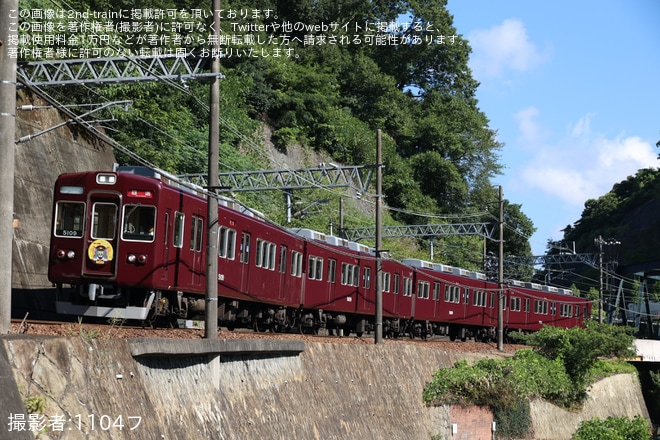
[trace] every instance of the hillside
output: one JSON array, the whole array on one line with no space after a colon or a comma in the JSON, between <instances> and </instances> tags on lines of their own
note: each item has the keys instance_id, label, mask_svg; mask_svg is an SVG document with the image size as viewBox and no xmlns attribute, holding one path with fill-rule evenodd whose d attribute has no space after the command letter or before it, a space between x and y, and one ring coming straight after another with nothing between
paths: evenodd
<instances>
[{"instance_id":1,"label":"hillside","mask_svg":"<svg viewBox=\"0 0 660 440\"><path fill-rule=\"evenodd\" d=\"M307 31L297 30L286 34L291 56L279 56L272 46L260 46L262 56L233 56L246 49L242 40L225 41L221 70L225 76L221 83L220 171L256 170L273 167L264 151L264 126L270 143L282 154L293 148L320 154L344 165L367 165L375 163L375 131L383 131L383 187L392 222L414 224L477 221L492 222L497 215L497 191L492 182L504 166L499 161L500 143L475 97L478 84L468 66L470 46L453 23L444 0L427 3L354 1L349 4L327 0L292 3L275 0L264 3L246 1L230 5L235 10L270 10L272 15L225 17L221 24L228 36L240 26L260 30L253 35L256 40L279 41L285 36L276 23L304 23ZM146 162L175 174L206 172L208 85L195 80L182 84L164 81L157 83L55 88L49 92L63 104L85 104L121 100L133 100L126 109L110 108L94 115L99 119L107 118L112 137ZM535 228L518 205L507 202L505 254L527 255L532 251L526 239ZM451 247L444 263L477 269L482 266L483 241L474 237L460 239L439 237L436 244ZM281 195L244 194L239 196L248 204L282 224ZM70 4L80 10L107 11L134 2L98 0L78 0ZM398 44L368 44L353 35L367 22L381 41L394 41ZM188 1L168 0L158 6L182 12L191 7ZM367 216L355 215L346 217L347 226L363 226L372 220ZM301 205L327 198L310 192L299 192ZM136 36L128 48L137 52L150 47ZM326 228L320 218L307 218L306 226L316 229ZM137 165L135 157L117 154L119 164ZM346 44L309 44L310 38L323 42L325 36ZM339 24L329 36L320 31L326 23ZM209 52L203 46L187 47L194 56ZM437 35L452 35L451 44L439 43ZM184 37L198 38L196 31L181 31ZM488 251L497 252L497 243L488 241ZM39 0L23 0L26 6L38 6ZM210 7L210 0L202 0L199 7ZM209 26L208 21L198 23L203 30ZM398 20L403 16L411 16L411 22ZM327 208L319 207L327 218Z\"/></svg>"}]
</instances>

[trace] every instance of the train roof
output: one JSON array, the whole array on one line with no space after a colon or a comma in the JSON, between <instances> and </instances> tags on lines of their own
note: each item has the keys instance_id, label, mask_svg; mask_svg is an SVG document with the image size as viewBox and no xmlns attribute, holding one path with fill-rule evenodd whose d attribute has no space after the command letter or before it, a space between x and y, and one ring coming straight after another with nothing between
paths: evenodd
<instances>
[{"instance_id":1,"label":"train roof","mask_svg":"<svg viewBox=\"0 0 660 440\"><path fill-rule=\"evenodd\" d=\"M321 232L305 228L289 228L288 231L298 236L308 239L325 242L330 245L349 249L357 252L366 253L371 255L375 255L375 249L366 245L359 243L347 240L334 236L325 234Z\"/></svg>"}]
</instances>

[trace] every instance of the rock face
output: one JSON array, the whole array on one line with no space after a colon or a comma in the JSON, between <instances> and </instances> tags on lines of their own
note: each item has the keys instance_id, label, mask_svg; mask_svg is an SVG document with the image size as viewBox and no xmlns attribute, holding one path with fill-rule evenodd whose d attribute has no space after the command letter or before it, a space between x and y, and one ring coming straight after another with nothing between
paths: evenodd
<instances>
[{"instance_id":1,"label":"rock face","mask_svg":"<svg viewBox=\"0 0 660 440\"><path fill-rule=\"evenodd\" d=\"M111 170L114 162L114 156L111 147L88 137L83 129L77 129L76 124L69 124L32 138L26 142L17 144L15 160L14 204L15 220L12 277L12 289L26 291L43 289L52 287L47 277L51 216L54 184L58 174L99 169ZM16 126L16 137L20 138L36 134L55 126L67 120L57 110L44 108L31 111L17 111ZM17 106L30 105L42 107L48 104L44 101L21 92L17 94Z\"/></svg>"},{"instance_id":2,"label":"rock face","mask_svg":"<svg viewBox=\"0 0 660 440\"><path fill-rule=\"evenodd\" d=\"M39 108L32 111L17 111L16 126L16 138L33 136L29 141L17 144L15 156L14 200L14 234L12 254L12 317L22 318L28 313L31 318L51 319L54 311L54 289L47 278L53 194L53 187L57 176L63 173L100 169L111 170L114 162L113 150L109 146L88 136L85 130L73 124L68 124L39 135L43 131L67 121L67 117L54 109ZM17 105L47 106L47 102L24 92L18 92Z\"/></svg>"},{"instance_id":3,"label":"rock face","mask_svg":"<svg viewBox=\"0 0 660 440\"><path fill-rule=\"evenodd\" d=\"M7 336L0 347L6 353L16 384L14 395L6 391L0 401L7 414L15 414L17 394L42 405L44 429L38 438L95 439L181 439L202 438L225 439L408 439L452 438L452 425L457 423L457 433L463 433L466 427L452 418L449 407L426 408L421 397L423 388L437 368L452 365L461 358L474 360L483 356L403 344L382 344L305 343L301 354L259 351L255 353L239 350L213 357L194 349L190 355L159 354L147 356L135 349L136 340L103 340L80 337L41 337ZM580 420L593 417L648 415L636 377L617 376L594 385L585 411L579 414L567 413L537 401L531 407L537 439L569 439ZM53 420L62 420L62 427L52 424Z\"/></svg>"}]
</instances>

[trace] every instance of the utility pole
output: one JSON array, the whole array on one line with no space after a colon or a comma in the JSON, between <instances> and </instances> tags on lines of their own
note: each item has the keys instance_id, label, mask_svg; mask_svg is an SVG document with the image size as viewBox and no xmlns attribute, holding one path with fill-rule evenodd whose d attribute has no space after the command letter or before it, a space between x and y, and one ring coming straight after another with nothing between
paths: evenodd
<instances>
[{"instance_id":1,"label":"utility pole","mask_svg":"<svg viewBox=\"0 0 660 440\"><path fill-rule=\"evenodd\" d=\"M10 50L16 40L18 25L18 0L1 0L0 5L0 31L4 33L0 35L0 250L0 276L1 280L0 295L0 334L8 334L11 329L11 314L12 262L14 226L14 197L15 133L16 85L16 51L12 54Z\"/></svg>"},{"instance_id":2,"label":"utility pole","mask_svg":"<svg viewBox=\"0 0 660 440\"><path fill-rule=\"evenodd\" d=\"M604 253L603 246L606 245L617 245L622 244L618 241L613 239L604 240L601 234L598 237L594 239L594 244L598 246L599 276L599 323L603 322L604 294L604 290L603 257Z\"/></svg>"},{"instance_id":3,"label":"utility pole","mask_svg":"<svg viewBox=\"0 0 660 440\"><path fill-rule=\"evenodd\" d=\"M599 247L599 323L603 323L603 318L602 314L603 308L603 252L603 247L604 241L600 235L596 240L596 243Z\"/></svg>"},{"instance_id":4,"label":"utility pole","mask_svg":"<svg viewBox=\"0 0 660 440\"><path fill-rule=\"evenodd\" d=\"M209 194L207 202L208 211L207 216L208 221L207 246L206 301L205 314L205 339L217 339L218 325L218 220L218 200L216 196L218 188L219 152L219 111L220 89L219 85L220 59L219 45L220 35L220 0L213 0L213 21L214 39L212 43L212 73L216 74L211 82L210 99L209 134L208 171Z\"/></svg>"},{"instance_id":5,"label":"utility pole","mask_svg":"<svg viewBox=\"0 0 660 440\"><path fill-rule=\"evenodd\" d=\"M503 326L503 305L504 300L503 285L504 282L503 277L504 255L504 239L503 235L504 215L504 209L503 190L501 184L499 187L499 234L498 279L498 312L497 347L499 351L503 351L503 341L504 337Z\"/></svg>"},{"instance_id":6,"label":"utility pole","mask_svg":"<svg viewBox=\"0 0 660 440\"><path fill-rule=\"evenodd\" d=\"M382 258L382 197L382 140L381 142L382 134L380 129L377 130L377 155L376 164L377 168L376 187L376 229L375 233L376 237L376 276L375 280L376 296L375 336L375 343L380 345L382 341Z\"/></svg>"}]
</instances>

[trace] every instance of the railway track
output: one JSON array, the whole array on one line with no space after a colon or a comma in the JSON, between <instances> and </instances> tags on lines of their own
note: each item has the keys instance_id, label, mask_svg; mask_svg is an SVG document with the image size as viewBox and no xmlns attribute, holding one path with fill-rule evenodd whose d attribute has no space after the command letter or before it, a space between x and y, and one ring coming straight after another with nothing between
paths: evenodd
<instances>
[{"instance_id":1,"label":"railway track","mask_svg":"<svg viewBox=\"0 0 660 440\"><path fill-rule=\"evenodd\" d=\"M20 334L28 336L52 336L81 337L85 339L95 339L104 341L140 338L201 339L205 337L204 329L195 328L151 328L135 325L96 322L96 323L81 322L76 319L50 320L25 319L11 319L12 334ZM230 331L223 327L218 330L218 339L238 339L301 340L312 343L358 344L369 345L374 344L374 334L367 334L361 337L353 335L343 336L320 334L316 335L295 333L281 333L259 332L243 328ZM471 342L452 342L445 336L435 335L425 340L417 338L411 340L408 336L395 339L384 339L383 344L396 344L423 345L429 348L450 351L482 353L491 353L495 355L503 355L498 351L495 343ZM505 355L510 354L523 347L519 345L504 344Z\"/></svg>"}]
</instances>

